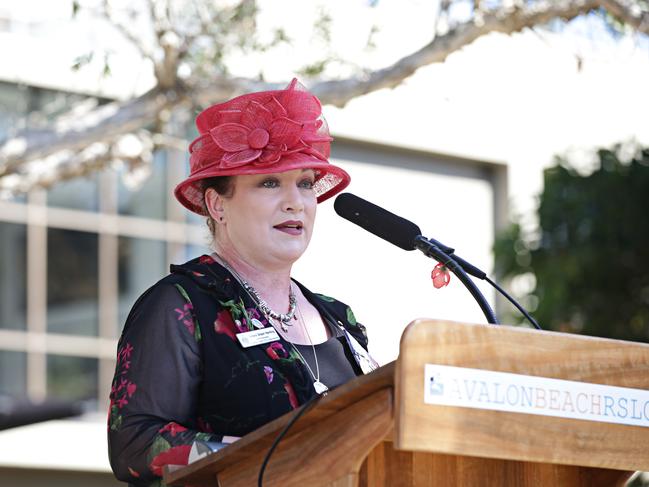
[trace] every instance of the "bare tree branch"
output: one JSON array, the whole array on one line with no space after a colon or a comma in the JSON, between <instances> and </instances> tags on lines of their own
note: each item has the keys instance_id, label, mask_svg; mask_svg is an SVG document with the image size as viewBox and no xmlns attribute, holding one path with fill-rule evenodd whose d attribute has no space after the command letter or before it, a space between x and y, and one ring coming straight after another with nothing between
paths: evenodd
<instances>
[{"instance_id":1,"label":"bare tree branch","mask_svg":"<svg viewBox=\"0 0 649 487\"><path fill-rule=\"evenodd\" d=\"M113 25L130 43L136 47L141 55L145 58L155 62L153 52L148 49L140 38L135 35L127 26L116 18L110 4L110 0L104 0L102 6L101 15Z\"/></svg>"},{"instance_id":2,"label":"bare tree branch","mask_svg":"<svg viewBox=\"0 0 649 487\"><path fill-rule=\"evenodd\" d=\"M310 86L310 90L325 104L342 107L353 98L384 88L394 88L421 67L434 63L442 62L452 53L470 44L478 38L492 32L497 32L509 34L558 18L569 20L597 8L603 0L557 0L549 2L542 2L522 8L493 10L485 13L480 23L471 21L460 24L443 35L438 36L418 51L401 59L389 67L371 72L362 78L352 78L341 80L324 81ZM192 98L197 101L199 106L207 106L223 99L212 96L211 86L196 86ZM259 89L275 89L283 84L270 85L265 83L256 83L251 81L241 86L241 91L259 86Z\"/></svg>"},{"instance_id":3,"label":"bare tree branch","mask_svg":"<svg viewBox=\"0 0 649 487\"><path fill-rule=\"evenodd\" d=\"M602 0L601 3L603 8L604 8L611 14L630 26L637 31L649 35L649 11L642 11L637 4L630 0Z\"/></svg>"},{"instance_id":4,"label":"bare tree branch","mask_svg":"<svg viewBox=\"0 0 649 487\"><path fill-rule=\"evenodd\" d=\"M36 187L47 188L57 182L87 175L110 165L125 165L131 170L151 165L155 146L155 137L143 129L133 133L119 136L107 141L93 143L79 151L64 149L49 155L44 158L24 164L20 171L0 179L0 197L15 194L26 192Z\"/></svg>"},{"instance_id":5,"label":"bare tree branch","mask_svg":"<svg viewBox=\"0 0 649 487\"><path fill-rule=\"evenodd\" d=\"M115 102L100 106L96 109L77 117L66 117L66 123L58 124L44 129L23 131L7 141L0 148L0 176L14 172L19 165L37 159L41 159L63 150L80 151L96 142L102 142L120 135L134 132L149 124L154 123L161 111L168 109L182 102L175 93L165 94L156 90L138 98L123 102Z\"/></svg>"},{"instance_id":6,"label":"bare tree branch","mask_svg":"<svg viewBox=\"0 0 649 487\"><path fill-rule=\"evenodd\" d=\"M172 28L170 6L169 2L160 3L153 0L148 0L150 14L158 44L162 49L162 59L156 59L154 62L154 70L159 88L166 90L173 89L177 83L178 77L178 68L183 42L181 38Z\"/></svg>"},{"instance_id":7,"label":"bare tree branch","mask_svg":"<svg viewBox=\"0 0 649 487\"><path fill-rule=\"evenodd\" d=\"M536 25L558 18L570 20L599 6L602 0L558 0L531 4L527 7L510 10L504 9L493 10L483 15L481 22L465 22L438 36L418 51L401 59L391 66L370 73L363 79L349 79L323 82L310 88L325 103L343 107L350 99L384 88L394 88L411 75L420 67L443 61L452 53L468 45L478 38L492 32L511 34Z\"/></svg>"},{"instance_id":8,"label":"bare tree branch","mask_svg":"<svg viewBox=\"0 0 649 487\"><path fill-rule=\"evenodd\" d=\"M155 148L164 148L176 150L181 152L185 152L188 146L191 141L180 137L175 137L171 135L158 133L152 135L152 141Z\"/></svg>"},{"instance_id":9,"label":"bare tree branch","mask_svg":"<svg viewBox=\"0 0 649 487\"><path fill-rule=\"evenodd\" d=\"M156 66L159 86L150 92L132 100L107 104L76 117L68 117L68 124L61 123L44 129L24 131L0 145L0 178L15 173L24 172L25 165L65 151L83 151L94 144L116 139L120 136L131 133L165 119L159 115L164 111L188 110L193 106L204 107L245 92L282 88L286 83L267 83L256 80L229 77L189 79L181 85L177 80L178 44L170 40L165 51L165 35L172 31L164 14L156 10L153 0L149 0L157 35L165 52L165 59ZM544 0L483 11L481 19L473 19L453 27L444 34L438 36L425 46L388 67L367 74L361 77L315 83L309 87L324 103L343 107L350 99L384 88L394 88L411 75L420 67L443 61L452 53L470 44L479 37L494 32L510 34L559 18L567 21L601 6L643 32L647 32L648 12L636 9L630 0ZM90 165L95 169L113 159L98 157Z\"/></svg>"}]
</instances>

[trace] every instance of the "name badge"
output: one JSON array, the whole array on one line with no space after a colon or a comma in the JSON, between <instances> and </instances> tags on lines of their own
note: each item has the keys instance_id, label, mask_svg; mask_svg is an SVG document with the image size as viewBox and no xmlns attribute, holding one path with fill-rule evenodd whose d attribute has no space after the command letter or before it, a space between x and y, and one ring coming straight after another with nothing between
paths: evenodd
<instances>
[{"instance_id":1,"label":"name badge","mask_svg":"<svg viewBox=\"0 0 649 487\"><path fill-rule=\"evenodd\" d=\"M261 328L263 329L252 330L247 332L239 333L236 336L242 347L247 348L254 346L276 341L280 339L279 335L273 327Z\"/></svg>"}]
</instances>

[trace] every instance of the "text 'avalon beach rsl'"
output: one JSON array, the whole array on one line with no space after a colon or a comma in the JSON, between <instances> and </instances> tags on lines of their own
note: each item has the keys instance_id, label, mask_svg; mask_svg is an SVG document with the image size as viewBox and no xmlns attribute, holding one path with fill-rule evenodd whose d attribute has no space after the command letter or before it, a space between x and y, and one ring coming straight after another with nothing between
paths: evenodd
<instances>
[{"instance_id":1,"label":"text 'avalon beach rsl'","mask_svg":"<svg viewBox=\"0 0 649 487\"><path fill-rule=\"evenodd\" d=\"M424 401L428 404L465 407L540 415L649 427L649 391L636 389L493 371L433 364L426 364L424 376Z\"/></svg>"}]
</instances>

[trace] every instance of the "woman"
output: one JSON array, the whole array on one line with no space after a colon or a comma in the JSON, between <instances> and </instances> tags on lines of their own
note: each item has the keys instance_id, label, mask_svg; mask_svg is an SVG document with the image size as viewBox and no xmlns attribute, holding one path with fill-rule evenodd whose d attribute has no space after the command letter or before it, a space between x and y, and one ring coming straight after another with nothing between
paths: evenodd
<instances>
[{"instance_id":1,"label":"woman","mask_svg":"<svg viewBox=\"0 0 649 487\"><path fill-rule=\"evenodd\" d=\"M227 443L292 410L313 397L377 366L366 353L366 332L346 305L323 295L315 294L290 277L292 265L305 251L311 239L317 204L347 187L350 178L345 171L328 163L330 139L319 101L294 80L285 90L251 93L204 110L196 121L200 135L190 146L191 176L176 187L175 195L185 207L208 218L215 252L171 268L171 273L140 296L129 315L118 345L116 372L111 392L108 435L111 464L117 478L135 485L160 485L163 464L186 464L191 446L197 440Z\"/></svg>"}]
</instances>

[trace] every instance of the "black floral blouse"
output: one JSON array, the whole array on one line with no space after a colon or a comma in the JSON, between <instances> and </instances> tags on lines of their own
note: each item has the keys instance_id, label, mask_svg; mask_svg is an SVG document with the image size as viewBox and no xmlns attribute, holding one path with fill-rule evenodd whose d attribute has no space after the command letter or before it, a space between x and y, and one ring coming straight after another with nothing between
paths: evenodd
<instances>
[{"instance_id":1,"label":"black floral blouse","mask_svg":"<svg viewBox=\"0 0 649 487\"><path fill-rule=\"evenodd\" d=\"M235 335L253 329L252 319L259 320L265 327L270 325L238 282L231 274L209 256L205 255L179 266L171 266L171 273L153 286L140 297L131 310L118 345L116 370L110 395L108 438L110 463L117 478L132 485L162 486L162 467L167 464L186 464L194 440L220 441L224 435L240 437L299 406L314 396L313 381L302 359L291 344L283 340L243 349ZM344 329L363 347L367 347L365 328L356 321L350 307L327 296L312 293L300 285L303 294L315 306L326 321ZM357 376L362 373L349 349L346 354Z\"/></svg>"}]
</instances>

